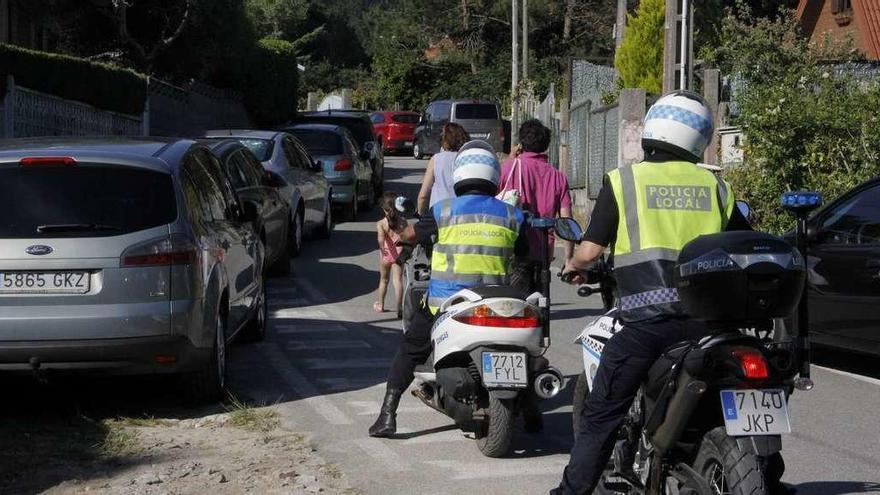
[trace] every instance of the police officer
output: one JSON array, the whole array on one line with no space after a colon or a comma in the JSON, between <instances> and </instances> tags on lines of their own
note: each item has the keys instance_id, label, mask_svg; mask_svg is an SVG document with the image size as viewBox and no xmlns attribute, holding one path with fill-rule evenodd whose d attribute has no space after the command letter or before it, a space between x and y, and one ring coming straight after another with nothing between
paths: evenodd
<instances>
[{"instance_id":1,"label":"police officer","mask_svg":"<svg viewBox=\"0 0 880 495\"><path fill-rule=\"evenodd\" d=\"M665 349L675 343L700 336L706 331L700 324L685 317L673 284L673 268L681 248L697 236L732 229L748 229L748 224L736 208L731 188L722 178L697 165L713 133L712 117L704 101L694 93L679 91L660 98L647 112L642 138L645 161L616 169L607 173L582 242L563 274L587 268L610 244L617 287L616 299L623 328L608 341L580 419L580 429L561 483L551 494L579 495L588 494L595 488L610 457L617 431L650 367ZM582 282L575 276L574 283Z\"/></svg>"},{"instance_id":2,"label":"police officer","mask_svg":"<svg viewBox=\"0 0 880 495\"><path fill-rule=\"evenodd\" d=\"M443 301L462 289L479 285L509 284L509 263L514 256L528 256L528 241L523 232L524 222L523 213L517 208L495 198L500 175L500 165L492 147L483 141L470 141L460 149L453 166L453 180L456 197L444 200L431 207L430 212L402 234L402 238L427 246L433 245L431 260L431 276L426 295L426 303L413 316L409 329L404 335L390 368L384 397L378 418L368 431L371 437L390 437L396 432L396 411L401 395L411 384L415 367L425 362L431 352L430 332L435 314Z\"/></svg>"}]
</instances>

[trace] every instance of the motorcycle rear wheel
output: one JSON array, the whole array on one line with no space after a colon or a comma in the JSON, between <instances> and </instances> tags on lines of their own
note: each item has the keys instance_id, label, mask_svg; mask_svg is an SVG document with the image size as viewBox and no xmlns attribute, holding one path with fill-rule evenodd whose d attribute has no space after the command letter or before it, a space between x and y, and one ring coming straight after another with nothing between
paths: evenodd
<instances>
[{"instance_id":1,"label":"motorcycle rear wheel","mask_svg":"<svg viewBox=\"0 0 880 495\"><path fill-rule=\"evenodd\" d=\"M500 399L490 396L489 400L488 417L484 422L482 436L476 439L479 450L486 456L492 458L499 458L508 454L513 435L514 417L514 399Z\"/></svg>"},{"instance_id":2,"label":"motorcycle rear wheel","mask_svg":"<svg viewBox=\"0 0 880 495\"><path fill-rule=\"evenodd\" d=\"M728 436L724 427L717 427L704 435L699 451L693 465L694 469L705 478L715 495L767 495L771 493L767 483L767 459L761 457L742 449L734 438Z\"/></svg>"}]
</instances>

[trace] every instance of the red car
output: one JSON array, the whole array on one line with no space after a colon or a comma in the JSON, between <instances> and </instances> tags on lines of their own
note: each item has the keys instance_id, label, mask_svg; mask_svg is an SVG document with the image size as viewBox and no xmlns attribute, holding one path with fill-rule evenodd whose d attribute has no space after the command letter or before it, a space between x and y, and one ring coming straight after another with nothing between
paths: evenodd
<instances>
[{"instance_id":1,"label":"red car","mask_svg":"<svg viewBox=\"0 0 880 495\"><path fill-rule=\"evenodd\" d=\"M392 111L381 111L371 114L371 118L377 138L386 152L405 151L412 149L414 138L414 131L420 120L420 114L414 112Z\"/></svg>"}]
</instances>

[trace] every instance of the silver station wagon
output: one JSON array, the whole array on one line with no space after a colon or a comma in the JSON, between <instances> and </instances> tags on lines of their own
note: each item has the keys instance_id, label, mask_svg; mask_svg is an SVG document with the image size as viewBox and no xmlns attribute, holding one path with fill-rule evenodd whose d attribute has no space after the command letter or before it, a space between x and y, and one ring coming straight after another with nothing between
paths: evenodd
<instances>
[{"instance_id":1,"label":"silver station wagon","mask_svg":"<svg viewBox=\"0 0 880 495\"><path fill-rule=\"evenodd\" d=\"M204 146L189 140L129 139L53 139L0 141L0 339L0 370L87 370L118 374L177 373L190 399L200 402L219 398L226 381L226 345L240 332L255 340L265 333L266 299L262 276L265 250L250 225L257 212L239 202L216 157Z\"/></svg>"}]
</instances>

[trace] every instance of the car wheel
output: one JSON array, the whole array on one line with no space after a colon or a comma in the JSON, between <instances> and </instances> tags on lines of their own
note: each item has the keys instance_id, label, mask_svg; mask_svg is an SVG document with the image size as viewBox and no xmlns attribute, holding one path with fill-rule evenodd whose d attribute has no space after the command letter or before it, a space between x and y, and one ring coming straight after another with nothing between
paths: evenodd
<instances>
[{"instance_id":1,"label":"car wheel","mask_svg":"<svg viewBox=\"0 0 880 495\"><path fill-rule=\"evenodd\" d=\"M424 159L423 147L422 146L419 139L416 139L413 144L413 156L416 160L420 160Z\"/></svg>"},{"instance_id":2,"label":"car wheel","mask_svg":"<svg viewBox=\"0 0 880 495\"><path fill-rule=\"evenodd\" d=\"M376 204L379 199L381 198L384 193L384 171L383 174L379 179L374 185L373 200L370 204Z\"/></svg>"},{"instance_id":3,"label":"car wheel","mask_svg":"<svg viewBox=\"0 0 880 495\"><path fill-rule=\"evenodd\" d=\"M375 203L376 193L375 186L369 185L367 188L367 196L363 203L359 206L365 211L369 211Z\"/></svg>"},{"instance_id":4,"label":"car wheel","mask_svg":"<svg viewBox=\"0 0 880 495\"><path fill-rule=\"evenodd\" d=\"M316 237L320 239L326 239L330 238L332 231L332 203L330 200L328 194L328 198L326 201L324 210L325 212L324 218L321 226L317 230Z\"/></svg>"},{"instance_id":5,"label":"car wheel","mask_svg":"<svg viewBox=\"0 0 880 495\"><path fill-rule=\"evenodd\" d=\"M292 219L289 229L288 236L288 250L291 257L297 257L301 253L303 234L303 213L301 208L298 208Z\"/></svg>"},{"instance_id":6,"label":"car wheel","mask_svg":"<svg viewBox=\"0 0 880 495\"><path fill-rule=\"evenodd\" d=\"M226 380L226 344L225 339L227 322L224 314L218 310L215 325L215 336L210 359L203 367L195 372L183 375L184 395L192 404L205 404L219 400L225 390Z\"/></svg>"},{"instance_id":7,"label":"car wheel","mask_svg":"<svg viewBox=\"0 0 880 495\"><path fill-rule=\"evenodd\" d=\"M263 282L261 291L258 297L257 306L255 309L255 313L242 332L242 339L247 342L255 342L264 340L266 335L266 331L268 316L268 308L267 291Z\"/></svg>"},{"instance_id":8,"label":"car wheel","mask_svg":"<svg viewBox=\"0 0 880 495\"><path fill-rule=\"evenodd\" d=\"M358 213L358 206L359 202L357 196L358 196L357 191L354 191L351 203L348 207L347 205L345 212L344 212L346 220L351 222L355 221Z\"/></svg>"}]
</instances>

